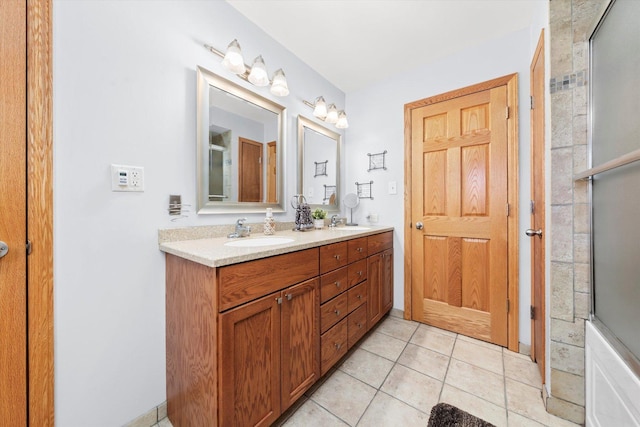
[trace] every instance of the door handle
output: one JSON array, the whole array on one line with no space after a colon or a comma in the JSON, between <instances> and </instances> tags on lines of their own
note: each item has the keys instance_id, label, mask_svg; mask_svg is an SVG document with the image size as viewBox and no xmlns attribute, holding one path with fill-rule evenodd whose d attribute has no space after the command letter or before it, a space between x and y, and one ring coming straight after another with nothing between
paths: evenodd
<instances>
[{"instance_id":1,"label":"door handle","mask_svg":"<svg viewBox=\"0 0 640 427\"><path fill-rule=\"evenodd\" d=\"M0 258L4 257L7 253L9 249L7 244L4 241L0 241Z\"/></svg>"},{"instance_id":2,"label":"door handle","mask_svg":"<svg viewBox=\"0 0 640 427\"><path fill-rule=\"evenodd\" d=\"M417 222L416 225L416 229L421 230L423 229L423 223L421 222Z\"/></svg>"},{"instance_id":3,"label":"door handle","mask_svg":"<svg viewBox=\"0 0 640 427\"><path fill-rule=\"evenodd\" d=\"M542 229L535 230L531 229L527 229L525 232L527 236L531 237L536 236L538 236L541 240L543 234Z\"/></svg>"}]
</instances>

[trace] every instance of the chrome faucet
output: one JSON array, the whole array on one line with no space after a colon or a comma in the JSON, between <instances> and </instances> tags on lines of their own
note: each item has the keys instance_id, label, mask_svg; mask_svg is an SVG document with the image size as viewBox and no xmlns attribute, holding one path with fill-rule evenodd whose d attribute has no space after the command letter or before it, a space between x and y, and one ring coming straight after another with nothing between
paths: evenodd
<instances>
[{"instance_id":1,"label":"chrome faucet","mask_svg":"<svg viewBox=\"0 0 640 427\"><path fill-rule=\"evenodd\" d=\"M245 237L250 236L251 228L251 226L245 226L244 223L248 219L246 218L241 218L237 220L235 229L235 233L228 234L228 238L232 238Z\"/></svg>"},{"instance_id":2,"label":"chrome faucet","mask_svg":"<svg viewBox=\"0 0 640 427\"><path fill-rule=\"evenodd\" d=\"M341 220L337 219L339 218L337 214L333 214L335 215L332 215L331 220L329 227L335 227L339 224L337 223L341 223Z\"/></svg>"}]
</instances>

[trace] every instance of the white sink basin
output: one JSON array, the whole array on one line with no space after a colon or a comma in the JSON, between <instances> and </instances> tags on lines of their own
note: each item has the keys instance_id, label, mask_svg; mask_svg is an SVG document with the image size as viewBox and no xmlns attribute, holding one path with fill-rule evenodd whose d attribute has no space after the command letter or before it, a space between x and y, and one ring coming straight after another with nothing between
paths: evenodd
<instances>
[{"instance_id":1,"label":"white sink basin","mask_svg":"<svg viewBox=\"0 0 640 427\"><path fill-rule=\"evenodd\" d=\"M293 242L295 239L280 237L261 237L259 238L239 238L236 240L231 241L224 244L225 246L238 247L259 247L275 245L283 244Z\"/></svg>"},{"instance_id":2,"label":"white sink basin","mask_svg":"<svg viewBox=\"0 0 640 427\"><path fill-rule=\"evenodd\" d=\"M363 231L371 229L369 228L371 227L361 226L345 226L343 227L336 227L335 229L338 231Z\"/></svg>"}]
</instances>

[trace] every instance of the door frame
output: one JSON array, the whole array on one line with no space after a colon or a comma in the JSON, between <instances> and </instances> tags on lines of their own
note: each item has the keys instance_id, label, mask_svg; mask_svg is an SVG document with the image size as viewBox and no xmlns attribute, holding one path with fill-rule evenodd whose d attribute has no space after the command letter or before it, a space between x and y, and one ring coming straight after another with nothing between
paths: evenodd
<instances>
[{"instance_id":1,"label":"door frame","mask_svg":"<svg viewBox=\"0 0 640 427\"><path fill-rule=\"evenodd\" d=\"M536 215L540 215L538 223L546 234L545 156L545 68L544 29L542 29L539 37L537 46L530 67L530 93L532 97L532 101L530 113L531 133L530 139L531 173L531 196L533 196L536 183L535 177L542 178L542 183L539 187L543 199L537 201ZM540 278L540 284L536 287L535 274L535 266L534 239L531 243L531 304L535 311L535 315L531 320L531 357L538 363L543 385L545 384L546 324L546 256L545 237L542 241L541 248L541 254L542 274ZM536 65L541 66L543 71L543 79L534 83L534 69ZM539 322L542 338L537 342L535 332L536 322ZM535 228L533 209L531 215L531 228ZM541 99L536 99L534 94L541 93ZM535 353L542 354L538 361ZM534 107L538 113L534 115ZM539 352L537 346L542 347ZM541 299L537 300L536 295Z\"/></svg>"},{"instance_id":2,"label":"door frame","mask_svg":"<svg viewBox=\"0 0 640 427\"><path fill-rule=\"evenodd\" d=\"M519 352L518 315L519 250L518 245L518 187L519 183L518 152L518 74L514 73L484 82L405 104L404 109L405 164L404 187L405 216L404 249L404 319L412 319L412 313L411 303L412 291L411 261L412 257L412 220L411 216L412 208L412 190L411 179L412 175L411 124L411 114L414 109L501 86L506 86L508 112L507 125L508 161L508 193L507 198L510 211L507 218L508 260L508 287L507 291L509 308L507 313L508 343L508 350Z\"/></svg>"},{"instance_id":3,"label":"door frame","mask_svg":"<svg viewBox=\"0 0 640 427\"><path fill-rule=\"evenodd\" d=\"M54 281L53 266L53 108L52 55L52 0L26 0L27 14L27 117L27 232L32 250L27 258L28 378L28 422L30 426L54 426L54 373L53 288Z\"/></svg>"}]
</instances>

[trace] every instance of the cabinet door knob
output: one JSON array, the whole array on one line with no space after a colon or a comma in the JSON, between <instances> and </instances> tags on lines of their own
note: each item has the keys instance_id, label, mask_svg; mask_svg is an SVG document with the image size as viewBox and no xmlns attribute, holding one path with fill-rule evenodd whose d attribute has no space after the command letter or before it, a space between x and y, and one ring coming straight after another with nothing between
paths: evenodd
<instances>
[{"instance_id":1,"label":"cabinet door knob","mask_svg":"<svg viewBox=\"0 0 640 427\"><path fill-rule=\"evenodd\" d=\"M276 297L275 300L277 303L278 304L282 304L282 298L280 297Z\"/></svg>"},{"instance_id":2,"label":"cabinet door knob","mask_svg":"<svg viewBox=\"0 0 640 427\"><path fill-rule=\"evenodd\" d=\"M285 295L288 301L289 299L289 302L292 298L292 294L287 294Z\"/></svg>"},{"instance_id":3,"label":"cabinet door knob","mask_svg":"<svg viewBox=\"0 0 640 427\"><path fill-rule=\"evenodd\" d=\"M336 309L335 311L334 309L334 313L338 316L340 315L340 311Z\"/></svg>"},{"instance_id":4,"label":"cabinet door knob","mask_svg":"<svg viewBox=\"0 0 640 427\"><path fill-rule=\"evenodd\" d=\"M335 284L337 288L340 288L341 285L339 281L336 281Z\"/></svg>"},{"instance_id":5,"label":"cabinet door knob","mask_svg":"<svg viewBox=\"0 0 640 427\"><path fill-rule=\"evenodd\" d=\"M361 323L357 323L358 328L362 328L362 324Z\"/></svg>"},{"instance_id":6,"label":"cabinet door knob","mask_svg":"<svg viewBox=\"0 0 640 427\"><path fill-rule=\"evenodd\" d=\"M341 255L338 254L334 255L334 258L337 260L341 259L340 258L340 256Z\"/></svg>"},{"instance_id":7,"label":"cabinet door knob","mask_svg":"<svg viewBox=\"0 0 640 427\"><path fill-rule=\"evenodd\" d=\"M356 251L361 253L363 250L363 248L362 247L358 247L357 249L358 250Z\"/></svg>"},{"instance_id":8,"label":"cabinet door knob","mask_svg":"<svg viewBox=\"0 0 640 427\"><path fill-rule=\"evenodd\" d=\"M357 298L360 299L363 297L361 295L357 295Z\"/></svg>"},{"instance_id":9,"label":"cabinet door knob","mask_svg":"<svg viewBox=\"0 0 640 427\"><path fill-rule=\"evenodd\" d=\"M357 272L358 276L360 276L361 277L363 273L361 272L363 271L359 271Z\"/></svg>"}]
</instances>

